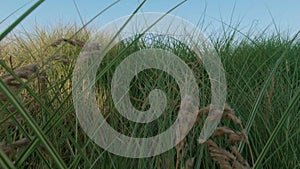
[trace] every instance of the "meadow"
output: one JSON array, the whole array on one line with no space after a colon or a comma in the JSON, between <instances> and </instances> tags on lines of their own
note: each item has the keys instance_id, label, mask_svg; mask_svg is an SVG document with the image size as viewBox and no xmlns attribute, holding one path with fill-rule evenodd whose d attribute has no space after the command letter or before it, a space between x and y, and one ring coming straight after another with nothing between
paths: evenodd
<instances>
[{"instance_id":1,"label":"meadow","mask_svg":"<svg viewBox=\"0 0 300 169\"><path fill-rule=\"evenodd\" d=\"M262 32L246 35L241 33L237 27L224 29L222 33L208 36L212 42L222 62L226 73L227 89L227 105L222 120L213 136L205 144L199 144L198 139L203 125L210 100L210 81L202 63L188 47L173 39L152 35L132 37L123 41L112 48L107 54L102 62L98 73L96 87L97 101L108 123L119 132L137 137L152 136L165 130L172 124L177 117L178 107L180 103L179 88L174 78L162 71L154 69L145 70L132 80L129 93L132 104L139 110L145 110L149 109L148 93L157 87L167 94L168 106L163 115L151 123L143 124L134 123L121 116L115 108L110 94L112 74L120 62L130 54L139 50L151 48L159 48L173 52L185 62L193 71L200 89L199 97L201 101L199 109L199 118L186 138L179 144L172 149L160 155L148 158L137 159L123 157L107 152L92 141L82 130L75 113L72 97L72 75L77 58L84 44L89 38L93 31L77 25L59 25L50 29L35 27L34 32L22 31L16 34L8 34L13 28L14 24L1 34L0 53L0 168L97 168L106 169L131 168L140 169L151 168L155 169L242 168L257 168L271 169L275 168L292 169L300 168L300 130L299 126L300 114L300 39L298 34L291 36L283 32L268 34Z\"/></svg>"}]
</instances>

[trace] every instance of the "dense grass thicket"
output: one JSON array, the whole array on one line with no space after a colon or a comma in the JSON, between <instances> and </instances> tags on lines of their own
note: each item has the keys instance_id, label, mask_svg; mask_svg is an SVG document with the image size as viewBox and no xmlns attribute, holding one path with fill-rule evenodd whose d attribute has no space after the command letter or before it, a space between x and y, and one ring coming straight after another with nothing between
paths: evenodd
<instances>
[{"instance_id":1,"label":"dense grass thicket","mask_svg":"<svg viewBox=\"0 0 300 169\"><path fill-rule=\"evenodd\" d=\"M100 65L95 86L96 90L95 94L98 106L109 124L120 133L135 137L149 137L165 131L177 118L180 101L179 87L174 78L163 71L150 69L141 72L131 81L129 93L132 105L141 110L147 110L150 106L148 98L149 93L155 89L160 89L165 92L168 104L164 112L158 119L146 124L135 123L124 118L115 108L111 95L111 84L112 76L118 65L128 56L132 53L143 49L154 48L160 48L172 52L185 62L193 72L200 89L199 97L201 101L197 121L186 138L172 149L160 155L148 158L136 159L118 156L108 152L98 146L83 132L75 113L72 97L72 75L77 58L83 46L92 34L92 30L88 30L86 26L104 12L118 2L112 3L81 28L75 25L61 26L48 29L35 27L35 31L28 32L24 31L9 33L45 0L39 0L34 4L0 34L0 168L91 168L112 169L127 168L143 169L147 168L160 169L239 168L237 169L260 168L269 169L278 168L295 169L300 167L300 130L299 126L300 114L300 43L298 34L293 37L286 38L280 33L269 35L262 33L247 35L242 34L237 28L223 30L224 34L216 36L209 36L224 66L226 74L228 92L227 103L222 120L213 137L203 144L199 144L198 138L205 119L205 112L208 112L211 97L209 79L201 60L186 46L179 41L166 36L151 34L138 35L127 39L115 45L106 55ZM146 1L143 1L132 14L136 14ZM169 13L184 3L184 1L167 11ZM105 41L107 37L103 34L99 39ZM0 22L5 22L9 16Z\"/></svg>"},{"instance_id":2,"label":"dense grass thicket","mask_svg":"<svg viewBox=\"0 0 300 169\"><path fill-rule=\"evenodd\" d=\"M61 167L78 168L135 168L139 169L150 168L203 168L220 168L217 164L212 160L205 145L198 144L197 140L205 118L196 124L188 136L179 158L175 148L158 156L142 159L132 159L118 156L105 151L88 138L81 129L74 111L71 94L71 84L72 72L81 47L66 43L55 43L57 39L66 38L85 42L89 36L89 31L75 32L79 29L75 26L61 26L50 31L37 28L35 34L23 32L8 36L1 42L0 51L1 65L0 69L1 75L14 73L10 71L34 62L38 65L38 69L26 83L19 82L17 77L16 83L21 84L21 89L16 91L17 98L6 92L6 88L2 86L0 90L7 99L1 100L0 117L0 137L1 145L6 151L0 150L1 166L16 166L16 168L57 168ZM244 142L237 145L241 154L252 167L269 169L278 168L295 169L300 167L300 131L299 127L300 113L299 101L300 81L300 46L299 37L291 38L283 38L279 35L235 38L235 31L223 36L211 39L223 63L226 73L228 92L227 103L235 110L236 116L240 118L250 143L250 148ZM150 107L147 98L150 91L156 88L165 90L168 100L168 106L164 114L156 120L148 124L137 124L127 120L115 111L110 92L110 82L116 66L132 52L146 48L157 47L171 51L187 63L194 73L200 88L201 109L210 103L210 85L208 76L199 59L185 46L175 40L165 39L161 37L153 36L150 44L140 43L145 41L144 37L128 39L112 48L100 65L99 78L96 84L99 107L104 113L110 125L120 132L138 137L145 136L151 136L161 132L168 128L176 118L178 107L180 103L179 88L171 76L159 70L151 69L140 73L136 78L132 80L130 92L132 104L140 110L146 110ZM234 130L239 129L234 123L225 119L220 125L226 126ZM223 139L216 140L225 150L229 148ZM24 138L28 141L23 146L15 143ZM186 165L191 158L195 162L190 166ZM44 79L43 83L36 79ZM253 152L254 164L251 157ZM109 63L114 59L114 64Z\"/></svg>"}]
</instances>

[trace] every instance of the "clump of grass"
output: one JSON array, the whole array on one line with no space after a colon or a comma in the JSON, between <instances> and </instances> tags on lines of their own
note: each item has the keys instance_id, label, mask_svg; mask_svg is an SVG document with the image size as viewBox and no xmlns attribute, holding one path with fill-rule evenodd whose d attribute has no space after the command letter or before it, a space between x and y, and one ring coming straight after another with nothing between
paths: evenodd
<instances>
[{"instance_id":1,"label":"clump of grass","mask_svg":"<svg viewBox=\"0 0 300 169\"><path fill-rule=\"evenodd\" d=\"M297 91L299 88L299 80L295 80L299 75L299 57L296 56L299 51L299 43L297 35L291 38L284 38L280 34L267 37L262 35L249 40L243 40L239 43L234 45L227 44L228 48L223 48L219 46L222 49L220 53L223 57L225 69L227 70L228 85L229 91L234 91L229 95L228 102L236 106L235 110L242 110L241 119L246 122L246 130L249 135L250 142L254 142L254 156L258 156L263 147L270 147L269 151L278 150L278 146L284 141L282 133L293 133L298 133L293 128L281 126L281 134L278 133L275 140L272 141L271 145L265 145L267 139L275 133L273 131L279 119L283 119L282 113L285 112L291 102L297 94L283 91ZM285 151L281 150L283 154L277 156L272 162L277 164L277 166L284 166L289 165L292 169L295 165L290 161L299 161L298 157L291 155L292 160L284 157ZM298 118L297 106L294 105L293 111L289 111L288 119L294 117ZM276 166L270 165L270 161L265 163L259 167L270 168ZM300 151L295 146L291 146L292 151ZM296 144L295 140L290 140L292 145ZM292 72L288 71L287 67L291 68ZM289 136L285 135L286 140L291 135L288 134ZM243 149L242 144L239 149Z\"/></svg>"},{"instance_id":2,"label":"clump of grass","mask_svg":"<svg viewBox=\"0 0 300 169\"><path fill-rule=\"evenodd\" d=\"M22 99L24 105L27 109L26 113L36 120L41 130L43 128L50 138L59 138L62 132L54 132L53 126L61 120L66 121L67 117L61 118L65 116L56 112L62 112L67 113L71 111L72 106L70 96L70 89L71 91L70 81L73 67L80 49L80 47L70 45L56 42L56 47L52 47L55 39L71 37L77 37L81 36L80 40L85 40L88 35L79 33L75 36L77 30L76 26L71 28L59 27L49 32L45 30L37 29L36 36L25 32L22 38L12 36L4 42L1 54L2 62L1 73L10 72L9 74L5 75L3 80L13 79L11 75L11 68L15 69L17 76L22 77L27 70L25 65L31 63L35 63L36 68L38 67L38 76L30 81L39 81L34 84L21 82L22 80L17 81L21 88L26 89L22 93ZM24 167L42 166L54 166L48 162L46 158L57 158L58 160L62 158L58 155L51 154L51 151L44 151L45 147L38 144L37 139L28 127L31 125L27 120L20 119L19 110L14 113L12 111L7 118L0 122L2 124L1 130L5 133L11 133L1 135L1 141L8 143L12 143L25 138L30 142L29 146L24 151L18 148L13 157L16 161L15 165ZM29 163L24 166L24 162L36 157L40 160L32 160L40 162ZM1 113L7 108L7 104L1 107ZM74 114L69 115L73 119L75 124ZM31 152L39 147L43 149ZM60 111L62 108L70 110L64 111ZM3 125L8 122L8 127ZM10 69L7 65L10 65Z\"/></svg>"},{"instance_id":3,"label":"clump of grass","mask_svg":"<svg viewBox=\"0 0 300 169\"><path fill-rule=\"evenodd\" d=\"M227 107L220 125L211 139L207 141L207 146L198 144L198 139L208 107L201 110L198 122L186 138L174 148L158 156L145 159L130 159L112 154L102 149L85 135L76 119L71 98L71 78L75 62L83 44L89 38L89 32L78 32L79 28L75 26L61 26L48 32L37 27L35 35L24 32L22 37L11 35L2 45L0 49L1 67L1 74L6 74L3 78L16 79L13 74L22 77L17 68L33 63L37 64L42 83L34 84L24 82L21 79L17 80L18 87L23 88L21 103L2 84L0 89L9 103L16 108L15 113L8 116L0 123L2 131L0 135L1 143L0 157L10 166L15 166L19 168L55 168L59 167L80 168L96 167L101 168L135 168L139 169L150 168L210 168L229 167L280 168L298 168L300 159L298 155L300 151L299 147L300 131L298 125L299 115L300 65L300 44L296 37L291 39L284 39L279 34L268 37L260 36L235 40L234 34L226 35L217 39L212 39L224 66L226 73L228 85L228 104L235 109L237 113L232 113L232 109ZM108 123L122 133L138 136L151 136L163 131L169 127L177 116L178 105L180 105L179 89L173 78L160 70L149 70L142 72L132 80L130 94L132 103L137 109L146 110L149 106L149 102L146 98L151 90L158 87L166 92L170 104L165 113L155 122L145 125L135 124L121 117L114 108L114 104L110 97L110 83L114 70L119 63L130 54L138 50L154 47L165 49L175 53L193 70L200 88L201 108L210 103L210 83L206 72L200 60L187 47L175 40L152 35L145 35L151 43L145 43L145 37L133 37L118 44L109 51L99 68L107 67L106 71L99 69L99 78L96 84L99 104L106 114ZM9 104L1 101L1 113L9 108ZM238 142L245 142L252 147L248 148ZM245 126L245 130L240 130L242 122ZM115 64L110 64L111 60L116 58ZM8 120L11 124L8 128L5 124ZM8 158L5 153L13 152ZM23 117L21 122L17 116ZM223 136L228 139L223 139L219 136Z\"/></svg>"}]
</instances>

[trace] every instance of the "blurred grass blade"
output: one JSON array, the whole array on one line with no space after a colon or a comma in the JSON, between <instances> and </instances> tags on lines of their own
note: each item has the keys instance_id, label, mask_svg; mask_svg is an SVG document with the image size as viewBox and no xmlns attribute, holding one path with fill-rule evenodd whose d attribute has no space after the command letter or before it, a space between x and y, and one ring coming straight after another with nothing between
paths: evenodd
<instances>
[{"instance_id":1,"label":"blurred grass blade","mask_svg":"<svg viewBox=\"0 0 300 169\"><path fill-rule=\"evenodd\" d=\"M37 2L31 7L26 11L14 22L2 33L1 33L0 37L0 41L9 33L24 19L32 12L43 2L44 2L44 0L40 0Z\"/></svg>"},{"instance_id":2,"label":"blurred grass blade","mask_svg":"<svg viewBox=\"0 0 300 169\"><path fill-rule=\"evenodd\" d=\"M5 154L0 147L0 167L3 168L14 169L15 167L13 164L13 163Z\"/></svg>"},{"instance_id":3,"label":"blurred grass blade","mask_svg":"<svg viewBox=\"0 0 300 169\"><path fill-rule=\"evenodd\" d=\"M6 17L0 21L0 25L1 24L4 22L10 17L23 8L31 2L33 2L31 1L29 2L28 2L23 5L15 10Z\"/></svg>"},{"instance_id":4,"label":"blurred grass blade","mask_svg":"<svg viewBox=\"0 0 300 169\"><path fill-rule=\"evenodd\" d=\"M299 109L300 93L300 88L298 88L297 92L296 92L294 97L293 97L283 115L278 123L275 128L268 140L265 146L257 159L255 164L254 165L253 169L258 169L260 166L264 158L272 143L282 127L283 127L286 120L292 111L293 110L297 110L298 107Z\"/></svg>"}]
</instances>

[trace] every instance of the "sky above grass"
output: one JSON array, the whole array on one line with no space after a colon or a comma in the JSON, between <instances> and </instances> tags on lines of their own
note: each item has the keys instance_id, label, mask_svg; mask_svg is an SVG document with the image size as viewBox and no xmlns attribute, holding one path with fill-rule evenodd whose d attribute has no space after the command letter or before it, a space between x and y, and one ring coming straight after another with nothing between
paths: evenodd
<instances>
[{"instance_id":1,"label":"sky above grass","mask_svg":"<svg viewBox=\"0 0 300 169\"><path fill-rule=\"evenodd\" d=\"M268 32L273 32L277 30L293 35L300 30L300 0L225 0L188 0L171 13L187 20L195 24L199 23L199 21L205 21L201 24L207 33L217 33L229 27L236 28L243 33L247 33L250 29L254 31L260 32L268 27ZM36 26L52 28L58 25L66 25L76 23L79 25L85 23L115 1L109 0L47 0L40 6L19 25L16 30L25 30L29 32ZM1 0L0 13L0 33L36 1L31 0ZM122 0L115 5L100 16L90 24L91 27L98 28L107 23L123 16L130 15L139 5L143 1L139 0ZM180 0L148 0L142 7L141 12L166 12L182 1ZM20 7L23 7L7 19L4 19Z\"/></svg>"}]
</instances>

